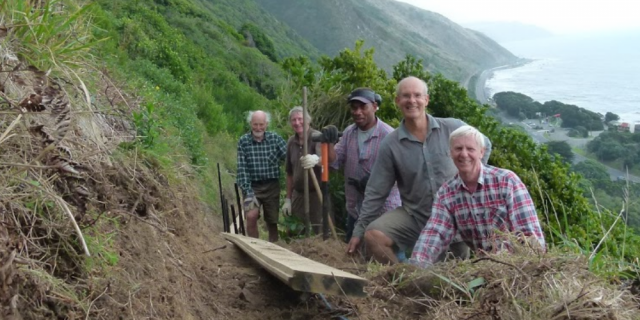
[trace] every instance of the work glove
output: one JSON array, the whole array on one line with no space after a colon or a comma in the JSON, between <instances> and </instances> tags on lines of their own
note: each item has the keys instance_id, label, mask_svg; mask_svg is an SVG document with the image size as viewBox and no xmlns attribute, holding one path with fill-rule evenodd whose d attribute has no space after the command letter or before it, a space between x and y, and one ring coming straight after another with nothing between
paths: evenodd
<instances>
[{"instance_id":1,"label":"work glove","mask_svg":"<svg viewBox=\"0 0 640 320\"><path fill-rule=\"evenodd\" d=\"M287 198L286 197L285 202L281 209L282 213L286 216L289 216L291 213L291 199Z\"/></svg>"},{"instance_id":2,"label":"work glove","mask_svg":"<svg viewBox=\"0 0 640 320\"><path fill-rule=\"evenodd\" d=\"M324 142L334 144L338 142L339 138L339 133L337 128L333 125L329 125L322 128L321 132L322 132L324 138Z\"/></svg>"},{"instance_id":3,"label":"work glove","mask_svg":"<svg viewBox=\"0 0 640 320\"><path fill-rule=\"evenodd\" d=\"M309 154L305 156L302 156L300 159L301 164L304 169L310 169L316 166L318 163L320 159L317 155L313 154Z\"/></svg>"},{"instance_id":4,"label":"work glove","mask_svg":"<svg viewBox=\"0 0 640 320\"><path fill-rule=\"evenodd\" d=\"M257 199L253 196L248 196L244 198L243 207L244 211L246 212L251 210L255 208L259 208L259 203Z\"/></svg>"}]
</instances>

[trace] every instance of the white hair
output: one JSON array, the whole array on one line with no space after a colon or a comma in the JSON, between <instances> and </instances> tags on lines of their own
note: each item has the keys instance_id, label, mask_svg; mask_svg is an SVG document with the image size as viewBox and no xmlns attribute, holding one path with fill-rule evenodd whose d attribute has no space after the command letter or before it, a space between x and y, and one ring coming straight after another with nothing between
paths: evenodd
<instances>
[{"instance_id":1,"label":"white hair","mask_svg":"<svg viewBox=\"0 0 640 320\"><path fill-rule=\"evenodd\" d=\"M246 119L249 124L251 124L252 119L253 115L257 112L261 112L265 114L267 124L271 122L271 116L269 112L266 112L261 110L258 110L254 111L249 111L248 114L247 119Z\"/></svg>"},{"instance_id":2,"label":"white hair","mask_svg":"<svg viewBox=\"0 0 640 320\"><path fill-rule=\"evenodd\" d=\"M409 76L405 78L404 78L398 82L398 83L396 87L396 96L400 94L400 89L402 85L405 82L409 80L415 79L420 81L424 87L424 94L426 95L430 94L428 92L428 90L429 92L427 83L423 80L414 76Z\"/></svg>"},{"instance_id":3,"label":"white hair","mask_svg":"<svg viewBox=\"0 0 640 320\"><path fill-rule=\"evenodd\" d=\"M296 106L290 110L289 115L289 120L291 120L291 116L295 113L303 113L304 109L300 106ZM312 121L312 117L307 112L305 113L304 114L304 119L306 124L308 124Z\"/></svg>"},{"instance_id":4,"label":"white hair","mask_svg":"<svg viewBox=\"0 0 640 320\"><path fill-rule=\"evenodd\" d=\"M472 136L476 140L477 144L480 149L485 149L485 142L484 135L480 131L473 127L468 125L463 125L455 130L450 134L449 141L450 147L453 140L460 137L468 136Z\"/></svg>"}]
</instances>

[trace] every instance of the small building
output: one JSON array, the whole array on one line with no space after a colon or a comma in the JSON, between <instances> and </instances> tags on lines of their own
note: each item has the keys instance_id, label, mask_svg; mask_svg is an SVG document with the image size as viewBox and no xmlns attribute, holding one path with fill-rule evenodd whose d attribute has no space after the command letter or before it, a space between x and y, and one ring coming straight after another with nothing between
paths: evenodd
<instances>
[{"instance_id":1,"label":"small building","mask_svg":"<svg viewBox=\"0 0 640 320\"><path fill-rule=\"evenodd\" d=\"M632 122L618 121L610 121L608 125L609 127L614 128L619 132L628 132L632 133L636 132L640 132L640 122L630 123Z\"/></svg>"},{"instance_id":2,"label":"small building","mask_svg":"<svg viewBox=\"0 0 640 320\"><path fill-rule=\"evenodd\" d=\"M631 131L630 124L627 122L621 122L619 126L618 127L618 131L621 132L629 132Z\"/></svg>"}]
</instances>

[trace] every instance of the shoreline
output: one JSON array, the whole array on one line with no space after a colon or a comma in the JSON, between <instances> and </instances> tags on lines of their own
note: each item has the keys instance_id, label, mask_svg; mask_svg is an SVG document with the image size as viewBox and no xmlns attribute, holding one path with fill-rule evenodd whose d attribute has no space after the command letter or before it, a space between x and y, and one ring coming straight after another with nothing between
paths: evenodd
<instances>
[{"instance_id":1,"label":"shoreline","mask_svg":"<svg viewBox=\"0 0 640 320\"><path fill-rule=\"evenodd\" d=\"M486 83L491 77L494 71L520 67L529 63L536 61L535 59L522 59L516 63L497 67L485 70L476 74L478 77L472 85L475 86L475 98L482 104L489 104L492 108L497 108L491 97L487 97L489 93L486 87ZM512 121L523 128L532 139L538 143L545 143L549 141L567 141L572 147L585 148L588 141L595 137L586 138L574 138L568 137L567 132L561 128L557 128L552 136L545 136L538 131L532 130L526 123L526 121L520 121L516 119L506 121ZM599 163L603 164L607 169L607 171L613 182L621 176L627 176L627 173L596 160ZM571 150L574 154L574 161L575 163L587 160L588 158ZM628 178L630 182L640 183L640 177L629 174ZM502 111L499 110L501 119L505 121Z\"/></svg>"},{"instance_id":2,"label":"shoreline","mask_svg":"<svg viewBox=\"0 0 640 320\"><path fill-rule=\"evenodd\" d=\"M475 74L477 77L476 82L470 85L475 86L475 98L482 104L486 103L491 104L492 98L489 93L486 86L486 82L493 76L493 72L500 70L516 68L520 67L537 60L535 59L520 58L519 60L511 64L495 67L490 69L486 69Z\"/></svg>"},{"instance_id":3,"label":"shoreline","mask_svg":"<svg viewBox=\"0 0 640 320\"><path fill-rule=\"evenodd\" d=\"M470 93L470 97L474 99L481 104L488 104L495 107L491 94L487 85L488 80L493 77L494 72L502 70L518 68L534 62L543 60L545 59L538 59L520 58L516 62L509 64L479 71L471 77L473 80L474 76L476 80L468 82L467 89ZM632 125L640 124L640 112L624 110L625 111L611 111L620 117L620 121L628 123ZM589 108L578 105L580 107L596 113L605 114L608 110L597 110L597 108ZM549 101L554 100L563 101L560 99L550 99ZM535 100L532 96L531 98Z\"/></svg>"}]
</instances>

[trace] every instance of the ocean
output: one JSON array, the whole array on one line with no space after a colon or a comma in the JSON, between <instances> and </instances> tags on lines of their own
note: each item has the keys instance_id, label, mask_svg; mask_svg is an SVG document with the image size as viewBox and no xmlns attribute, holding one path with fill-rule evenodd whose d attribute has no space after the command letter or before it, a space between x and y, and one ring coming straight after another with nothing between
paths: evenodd
<instances>
[{"instance_id":1,"label":"ocean","mask_svg":"<svg viewBox=\"0 0 640 320\"><path fill-rule=\"evenodd\" d=\"M542 103L546 101L555 100L568 104L573 104L591 111L603 113L612 112L620 116L622 122L640 122L640 32L612 35L572 36L553 37L524 41L500 43L517 56L535 60L520 67L496 70L486 84L486 89L492 97L496 92L511 91L523 93Z\"/></svg>"}]
</instances>

